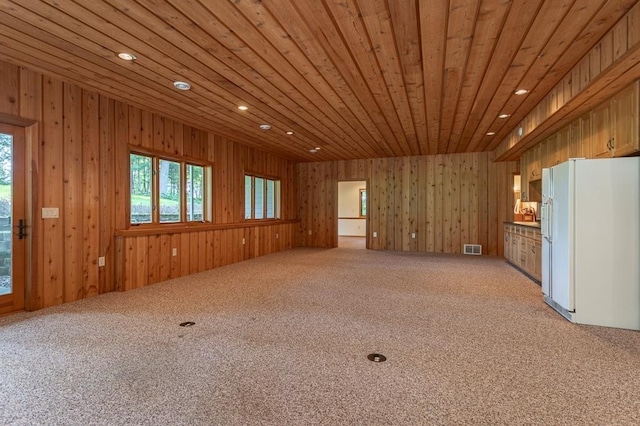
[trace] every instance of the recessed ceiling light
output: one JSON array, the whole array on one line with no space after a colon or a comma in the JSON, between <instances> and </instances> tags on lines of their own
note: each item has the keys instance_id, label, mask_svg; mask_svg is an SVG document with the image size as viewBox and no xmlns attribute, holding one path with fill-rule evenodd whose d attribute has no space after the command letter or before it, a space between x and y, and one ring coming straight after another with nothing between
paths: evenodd
<instances>
[{"instance_id":1,"label":"recessed ceiling light","mask_svg":"<svg viewBox=\"0 0 640 426\"><path fill-rule=\"evenodd\" d=\"M237 107L239 110L244 111L248 110L248 107L244 105L241 105Z\"/></svg>"},{"instance_id":2,"label":"recessed ceiling light","mask_svg":"<svg viewBox=\"0 0 640 426\"><path fill-rule=\"evenodd\" d=\"M495 132L487 132L486 134L487 136L491 136L495 135Z\"/></svg>"},{"instance_id":3,"label":"recessed ceiling light","mask_svg":"<svg viewBox=\"0 0 640 426\"><path fill-rule=\"evenodd\" d=\"M137 59L137 58L134 54L126 52L121 52L116 55L121 59L127 61L133 61Z\"/></svg>"},{"instance_id":4,"label":"recessed ceiling light","mask_svg":"<svg viewBox=\"0 0 640 426\"><path fill-rule=\"evenodd\" d=\"M498 117L498 118L503 119L507 118L511 115L509 114L500 114Z\"/></svg>"},{"instance_id":5,"label":"recessed ceiling light","mask_svg":"<svg viewBox=\"0 0 640 426\"><path fill-rule=\"evenodd\" d=\"M176 81L172 84L179 90L185 91L190 90L191 86L189 83L181 81Z\"/></svg>"},{"instance_id":6,"label":"recessed ceiling light","mask_svg":"<svg viewBox=\"0 0 640 426\"><path fill-rule=\"evenodd\" d=\"M318 151L321 149L320 147L316 147L315 150Z\"/></svg>"},{"instance_id":7,"label":"recessed ceiling light","mask_svg":"<svg viewBox=\"0 0 640 426\"><path fill-rule=\"evenodd\" d=\"M295 133L292 131L286 131L286 134L288 135L292 135Z\"/></svg>"},{"instance_id":8,"label":"recessed ceiling light","mask_svg":"<svg viewBox=\"0 0 640 426\"><path fill-rule=\"evenodd\" d=\"M317 153L317 149L313 148L315 149L310 149L309 152L312 153Z\"/></svg>"},{"instance_id":9,"label":"recessed ceiling light","mask_svg":"<svg viewBox=\"0 0 640 426\"><path fill-rule=\"evenodd\" d=\"M529 92L528 91L527 89L519 89L515 91L515 95L523 95Z\"/></svg>"},{"instance_id":10,"label":"recessed ceiling light","mask_svg":"<svg viewBox=\"0 0 640 426\"><path fill-rule=\"evenodd\" d=\"M271 128L271 126L267 124L262 124L258 127L262 130L270 130Z\"/></svg>"}]
</instances>

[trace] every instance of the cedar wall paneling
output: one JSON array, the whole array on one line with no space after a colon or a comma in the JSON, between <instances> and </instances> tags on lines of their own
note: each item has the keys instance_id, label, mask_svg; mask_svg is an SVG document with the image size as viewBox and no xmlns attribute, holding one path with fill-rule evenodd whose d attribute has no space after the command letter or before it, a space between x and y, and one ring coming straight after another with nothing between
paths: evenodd
<instances>
[{"instance_id":1,"label":"cedar wall paneling","mask_svg":"<svg viewBox=\"0 0 640 426\"><path fill-rule=\"evenodd\" d=\"M297 238L296 176L294 163L158 115L138 109L70 84L0 61L0 120L24 124L27 128L30 170L28 177L32 195L30 207L32 215L27 221L32 234L31 282L27 284L27 308L31 310L76 300L119 289L130 289L293 247ZM214 226L198 230L146 233L128 230L128 146L138 146L156 151L192 157L213 162ZM281 221L256 226L244 223L244 171L281 178ZM40 218L40 207L59 207L59 219ZM106 266L98 268L98 256L106 257ZM172 248L177 248L177 256L172 256Z\"/></svg>"},{"instance_id":2,"label":"cedar wall paneling","mask_svg":"<svg viewBox=\"0 0 640 426\"><path fill-rule=\"evenodd\" d=\"M368 234L369 248L383 250L460 253L464 243L482 244L484 254L503 255L503 235L502 222L512 219L513 191L513 174L520 170L517 162L492 162L493 153L479 153L391 158L329 162L302 163L297 166L299 192L298 197L300 224L299 245L314 247L337 247L337 180L368 180Z\"/></svg>"}]
</instances>

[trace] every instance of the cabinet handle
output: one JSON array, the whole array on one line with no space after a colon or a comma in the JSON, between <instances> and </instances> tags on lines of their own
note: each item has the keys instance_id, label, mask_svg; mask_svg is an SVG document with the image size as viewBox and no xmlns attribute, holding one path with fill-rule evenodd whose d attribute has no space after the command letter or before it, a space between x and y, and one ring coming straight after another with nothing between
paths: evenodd
<instances>
[{"instance_id":1,"label":"cabinet handle","mask_svg":"<svg viewBox=\"0 0 640 426\"><path fill-rule=\"evenodd\" d=\"M614 149L615 147L615 137L612 137L611 140L611 149Z\"/></svg>"},{"instance_id":2,"label":"cabinet handle","mask_svg":"<svg viewBox=\"0 0 640 426\"><path fill-rule=\"evenodd\" d=\"M536 247L534 246L532 246L531 249L534 254L536 251Z\"/></svg>"}]
</instances>

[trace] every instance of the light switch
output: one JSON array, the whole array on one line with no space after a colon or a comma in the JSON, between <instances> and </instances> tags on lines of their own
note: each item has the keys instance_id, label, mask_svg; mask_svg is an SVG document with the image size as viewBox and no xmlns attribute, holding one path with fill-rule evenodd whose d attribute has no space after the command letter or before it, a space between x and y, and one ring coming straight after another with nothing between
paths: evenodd
<instances>
[{"instance_id":1,"label":"light switch","mask_svg":"<svg viewBox=\"0 0 640 426\"><path fill-rule=\"evenodd\" d=\"M416 233L412 233L411 235L413 240L414 239L416 238Z\"/></svg>"},{"instance_id":2,"label":"light switch","mask_svg":"<svg viewBox=\"0 0 640 426\"><path fill-rule=\"evenodd\" d=\"M42 210L42 218L44 219L55 218L59 218L59 208L55 207L46 207L48 208L43 207Z\"/></svg>"},{"instance_id":3,"label":"light switch","mask_svg":"<svg viewBox=\"0 0 640 426\"><path fill-rule=\"evenodd\" d=\"M172 256L177 256L177 248L172 248Z\"/></svg>"},{"instance_id":4,"label":"light switch","mask_svg":"<svg viewBox=\"0 0 640 426\"><path fill-rule=\"evenodd\" d=\"M103 256L98 258L98 267L104 267L106 262L105 261L105 257Z\"/></svg>"},{"instance_id":5,"label":"light switch","mask_svg":"<svg viewBox=\"0 0 640 426\"><path fill-rule=\"evenodd\" d=\"M377 238L377 232L374 231L373 233L373 237L376 238Z\"/></svg>"},{"instance_id":6,"label":"light switch","mask_svg":"<svg viewBox=\"0 0 640 426\"><path fill-rule=\"evenodd\" d=\"M242 239L242 243L244 246L245 242L245 238Z\"/></svg>"}]
</instances>

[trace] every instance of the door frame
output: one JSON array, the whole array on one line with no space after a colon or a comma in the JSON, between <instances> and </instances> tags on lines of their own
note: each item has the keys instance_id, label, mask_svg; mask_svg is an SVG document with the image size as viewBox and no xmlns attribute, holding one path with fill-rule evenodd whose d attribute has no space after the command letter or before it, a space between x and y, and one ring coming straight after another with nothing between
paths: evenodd
<instances>
[{"instance_id":1,"label":"door frame","mask_svg":"<svg viewBox=\"0 0 640 426\"><path fill-rule=\"evenodd\" d=\"M370 249L370 225L369 221L370 215L370 201L371 199L369 189L370 186L368 178L350 178L348 179L336 179L334 187L335 194L334 211L335 221L334 225L335 231L335 239L336 243L334 247L338 247L339 233L338 225L339 223L339 182L365 182L366 198L366 208L367 214L365 217L365 233L366 249Z\"/></svg>"},{"instance_id":2,"label":"door frame","mask_svg":"<svg viewBox=\"0 0 640 426\"><path fill-rule=\"evenodd\" d=\"M24 302L21 308L5 312L0 309L0 315L8 314L21 310L33 311L43 307L43 290L42 285L38 286L38 251L40 244L37 237L41 227L36 214L39 203L38 196L40 192L41 184L39 180L38 170L41 156L40 133L40 127L37 121L0 113L0 126L10 126L16 129L21 129L24 146L24 218L27 228L27 234L25 244L24 279Z\"/></svg>"}]
</instances>

